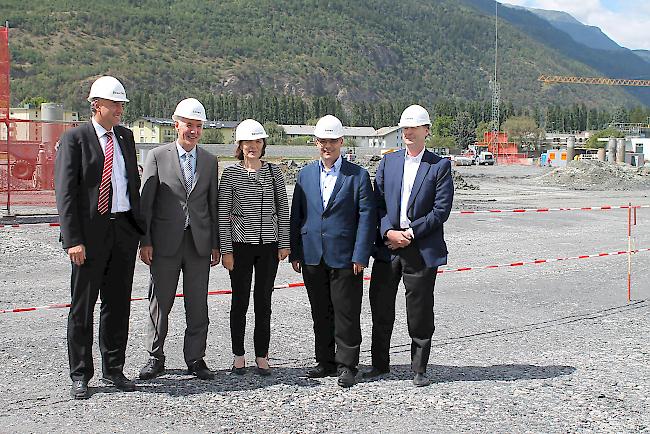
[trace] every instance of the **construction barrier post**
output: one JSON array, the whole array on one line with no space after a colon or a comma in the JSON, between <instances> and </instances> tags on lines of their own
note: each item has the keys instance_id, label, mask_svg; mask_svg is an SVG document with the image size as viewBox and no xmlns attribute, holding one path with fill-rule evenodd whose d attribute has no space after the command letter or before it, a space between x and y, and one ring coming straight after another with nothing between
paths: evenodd
<instances>
[{"instance_id":1,"label":"construction barrier post","mask_svg":"<svg viewBox=\"0 0 650 434\"><path fill-rule=\"evenodd\" d=\"M628 210L628 263L627 286L627 298L628 304L631 300L631 257L632 251L631 253L632 248L631 243L631 224L632 208L631 203L629 203Z\"/></svg>"}]
</instances>

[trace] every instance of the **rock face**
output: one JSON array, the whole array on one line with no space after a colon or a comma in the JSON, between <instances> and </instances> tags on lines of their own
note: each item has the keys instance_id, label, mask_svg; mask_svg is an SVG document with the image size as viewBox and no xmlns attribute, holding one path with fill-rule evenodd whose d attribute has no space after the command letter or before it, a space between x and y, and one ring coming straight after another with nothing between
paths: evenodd
<instances>
[{"instance_id":1,"label":"rock face","mask_svg":"<svg viewBox=\"0 0 650 434\"><path fill-rule=\"evenodd\" d=\"M286 160L280 160L278 164L283 171L285 178L286 185L295 185L298 173L304 166L312 161L306 161ZM378 166L381 160L381 156L374 155L372 156L366 156L357 158L354 162L359 165L367 169L372 180L374 180ZM462 176L456 171L452 169L452 174L455 190L478 190L479 186L471 184L464 180Z\"/></svg>"},{"instance_id":2,"label":"rock face","mask_svg":"<svg viewBox=\"0 0 650 434\"><path fill-rule=\"evenodd\" d=\"M541 184L552 185L559 185L576 190L631 190L646 186L650 187L650 168L646 167L639 168L623 164L614 164L593 160L569 161L566 167L560 167L538 177L537 181Z\"/></svg>"}]
</instances>

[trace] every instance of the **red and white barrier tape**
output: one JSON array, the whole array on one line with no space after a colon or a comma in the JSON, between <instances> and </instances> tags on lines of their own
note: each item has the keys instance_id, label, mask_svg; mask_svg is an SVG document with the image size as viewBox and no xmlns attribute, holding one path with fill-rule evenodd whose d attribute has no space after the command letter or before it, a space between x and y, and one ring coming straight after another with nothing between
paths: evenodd
<instances>
[{"instance_id":1,"label":"red and white barrier tape","mask_svg":"<svg viewBox=\"0 0 650 434\"><path fill-rule=\"evenodd\" d=\"M625 209L650 208L650 205L634 205L630 206L628 205L614 206L604 205L606 206L592 207L579 207L557 208L531 208L509 209L501 210L503 209L477 210L467 210L451 211L452 214L468 215L469 214L475 214L506 213L539 213L546 212L569 211L604 211L618 209Z\"/></svg>"},{"instance_id":2,"label":"red and white barrier tape","mask_svg":"<svg viewBox=\"0 0 650 434\"><path fill-rule=\"evenodd\" d=\"M621 209L630 209L650 208L650 205L623 205L617 206L603 205L605 206L589 207L578 207L556 208L530 208L508 209L471 210L459 210L451 211L451 214L465 215L476 214L512 213L516 214L523 213L538 213L547 212L570 211L603 211ZM58 227L61 225L57 222L51 223L38 223L10 224L8 225L0 224L0 228L19 228L24 226L47 225L51 227Z\"/></svg>"},{"instance_id":3,"label":"red and white barrier tape","mask_svg":"<svg viewBox=\"0 0 650 434\"><path fill-rule=\"evenodd\" d=\"M584 255L546 259L537 259L529 261L523 261L501 264L484 266L468 267L464 267L453 269L439 269L437 274L482 270L540 264L572 260L594 258L613 256L628 254L628 251L618 251L614 252L606 252L588 255ZM54 304L42 306L10 309L0 309L0 314L9 313L16 313L50 309L69 308L71 304ZM274 285L274 289L285 289L305 286L304 282L293 282L293 283ZM216 295L231 294L232 290L217 290L213 291L209 291L207 295ZM634 249L629 252L635 254L641 252L649 252L650 248ZM149 300L146 297L131 298L131 301L140 301ZM364 276L364 280L370 280L370 276ZM176 297L183 297L183 294L176 294Z\"/></svg>"}]
</instances>

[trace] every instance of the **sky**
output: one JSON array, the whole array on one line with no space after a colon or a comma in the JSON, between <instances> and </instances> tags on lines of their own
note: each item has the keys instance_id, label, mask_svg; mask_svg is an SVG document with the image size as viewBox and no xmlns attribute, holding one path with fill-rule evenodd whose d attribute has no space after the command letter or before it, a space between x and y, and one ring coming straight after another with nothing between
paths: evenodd
<instances>
[{"instance_id":1,"label":"sky","mask_svg":"<svg viewBox=\"0 0 650 434\"><path fill-rule=\"evenodd\" d=\"M621 46L631 49L643 49L650 50L650 0L505 0L504 3L550 10L555 10L567 12L584 24L595 26L599 27L604 33Z\"/></svg>"}]
</instances>

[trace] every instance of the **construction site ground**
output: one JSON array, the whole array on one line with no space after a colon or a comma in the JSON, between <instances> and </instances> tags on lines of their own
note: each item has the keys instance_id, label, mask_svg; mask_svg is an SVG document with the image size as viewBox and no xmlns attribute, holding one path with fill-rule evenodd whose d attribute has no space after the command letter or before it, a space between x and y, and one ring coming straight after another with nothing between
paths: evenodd
<instances>
[{"instance_id":1,"label":"construction site ground","mask_svg":"<svg viewBox=\"0 0 650 434\"><path fill-rule=\"evenodd\" d=\"M397 316L391 350L391 373L374 381L361 381L351 389L340 389L335 378L305 379L305 369L313 365L313 332L308 300L303 286L274 291L270 359L275 372L266 379L255 374L252 368L242 377L230 374L229 295L209 296L210 325L206 361L217 374L213 381L200 381L186 374L182 354L184 311L180 297L172 311L166 347L166 375L150 381L138 381L138 391L127 394L101 384L98 348L95 343L96 376L90 382L92 396L86 401L70 401L66 341L67 308L0 314L0 329L3 339L0 354L0 432L401 432L649 432L650 423L650 252L632 255L632 301L627 302L627 254L439 274L435 291L436 327L428 372L434 382L429 387L414 388L410 368L410 344L406 323L403 286L398 293ZM604 211L556 211L546 212L453 214L445 226L450 262L444 269L469 268L628 250L628 210L615 209ZM629 204L650 205L647 187L620 189L595 187L579 190L546 179L554 169L517 166L472 167L455 168L466 183L480 188L456 190L454 211L526 208L562 208ZM70 266L58 242L58 229L43 224L0 228L0 310L69 302ZM146 301L133 301L125 374L134 379L148 357L143 345L148 312ZM365 282L362 315L361 371L370 365L371 318ZM650 208L640 208L633 234L635 248L650 248ZM138 261L133 290L134 297L147 297L148 269ZM210 290L230 289L228 273L218 265L211 271ZM277 285L303 281L285 261L279 266ZM246 342L248 366L254 365L252 342L254 315L250 307Z\"/></svg>"}]
</instances>

